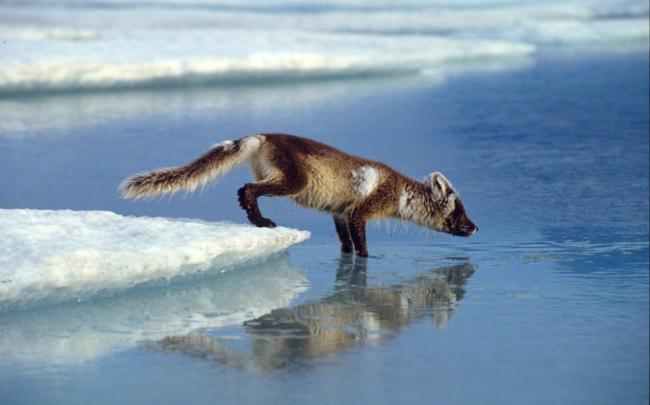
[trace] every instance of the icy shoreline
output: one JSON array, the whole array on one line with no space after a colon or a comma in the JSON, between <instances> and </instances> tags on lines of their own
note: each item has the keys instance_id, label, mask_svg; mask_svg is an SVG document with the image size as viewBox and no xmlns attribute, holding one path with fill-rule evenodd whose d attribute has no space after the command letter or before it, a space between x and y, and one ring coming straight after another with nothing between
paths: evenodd
<instances>
[{"instance_id":1,"label":"icy shoreline","mask_svg":"<svg viewBox=\"0 0 650 405\"><path fill-rule=\"evenodd\" d=\"M235 265L284 249L309 237L309 232L279 227L272 229L222 222L207 222L198 220L138 217L127 217L106 211L33 210L25 209L0 209L0 309L29 305L42 300L57 301L86 298L100 293L124 290L146 282L195 274L205 271L224 271Z\"/></svg>"},{"instance_id":2,"label":"icy shoreline","mask_svg":"<svg viewBox=\"0 0 650 405\"><path fill-rule=\"evenodd\" d=\"M468 0L446 4L426 4L407 0L390 5L362 0L345 6L295 8L293 3L249 2L234 8L220 0L152 2L150 7L113 0L98 3L62 0L37 4L31 2L0 5L0 38L3 50L0 54L0 95L28 94L41 92L163 87L172 85L217 84L304 80L409 74L434 71L443 76L458 66L475 66L530 56L540 47L570 45L603 46L614 50L634 43L646 50L648 38L648 6L645 2L616 0L552 2L548 4L524 1L503 4Z\"/></svg>"}]
</instances>

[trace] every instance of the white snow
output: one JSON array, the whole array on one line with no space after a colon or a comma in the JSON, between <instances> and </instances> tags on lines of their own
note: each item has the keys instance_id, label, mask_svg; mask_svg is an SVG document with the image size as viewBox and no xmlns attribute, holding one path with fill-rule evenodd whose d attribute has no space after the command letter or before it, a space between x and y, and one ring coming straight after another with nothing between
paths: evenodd
<instances>
[{"instance_id":1,"label":"white snow","mask_svg":"<svg viewBox=\"0 0 650 405\"><path fill-rule=\"evenodd\" d=\"M425 68L452 65L466 62L524 56L533 52L534 46L513 41L481 40L469 42L459 39L436 37L424 38L384 37L373 35L353 35L342 33L267 31L252 29L215 29L208 30L149 31L129 33L129 40L103 35L93 41L65 41L51 38L35 41L0 34L0 39L7 38L6 52L0 55L0 94L58 90L99 89L205 82L244 83L255 80L319 79L325 77L346 77L373 74L402 74L420 71ZM148 52L155 47L156 53Z\"/></svg>"},{"instance_id":2,"label":"white snow","mask_svg":"<svg viewBox=\"0 0 650 405\"><path fill-rule=\"evenodd\" d=\"M309 232L279 227L272 229L230 223L143 217L127 217L104 211L66 211L15 209L0 209L0 310L32 304L39 300L58 301L91 297L96 294L128 289L142 283L210 270L214 271L225 270L243 262L284 249L309 237Z\"/></svg>"},{"instance_id":3,"label":"white snow","mask_svg":"<svg viewBox=\"0 0 650 405\"><path fill-rule=\"evenodd\" d=\"M638 0L614 0L522 1L498 2L463 0L452 2L413 2L402 0L385 4L365 0L351 4L326 3L296 10L293 3L248 2L233 8L215 0L180 1L175 7L173 1L150 0L151 8L117 0L101 1L103 7L73 0L0 3L0 37L3 47L0 56L0 94L58 90L98 89L209 82L248 83L253 79L269 81L384 74L410 74L427 71L444 72L460 65L483 65L488 61L521 58L544 46L591 44L614 50L626 45L646 47L649 35L647 2Z\"/></svg>"}]
</instances>

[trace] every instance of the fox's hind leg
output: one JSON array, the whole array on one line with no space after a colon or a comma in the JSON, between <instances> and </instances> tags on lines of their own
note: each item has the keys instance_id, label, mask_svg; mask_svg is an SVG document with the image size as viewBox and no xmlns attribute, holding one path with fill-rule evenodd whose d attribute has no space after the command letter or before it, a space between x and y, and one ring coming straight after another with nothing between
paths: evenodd
<instances>
[{"instance_id":1,"label":"fox's hind leg","mask_svg":"<svg viewBox=\"0 0 650 405\"><path fill-rule=\"evenodd\" d=\"M271 220L262 216L257 203L257 198L261 196L288 196L299 192L305 186L306 182L301 176L294 175L290 177L264 179L254 183L248 183L238 190L238 198L240 206L246 211L249 221L254 225L258 227L267 227L272 228L277 225Z\"/></svg>"},{"instance_id":2,"label":"fox's hind leg","mask_svg":"<svg viewBox=\"0 0 650 405\"><path fill-rule=\"evenodd\" d=\"M348 231L347 219L345 216L337 215L333 216L335 226L341 245L341 251L345 253L353 253L354 248L349 230Z\"/></svg>"},{"instance_id":3,"label":"fox's hind leg","mask_svg":"<svg viewBox=\"0 0 650 405\"><path fill-rule=\"evenodd\" d=\"M276 224L271 220L262 216L257 203L257 198L260 194L256 186L260 183L249 183L238 189L238 199L240 207L246 211L247 217L250 223L258 227L267 227L271 228L276 227Z\"/></svg>"}]
</instances>

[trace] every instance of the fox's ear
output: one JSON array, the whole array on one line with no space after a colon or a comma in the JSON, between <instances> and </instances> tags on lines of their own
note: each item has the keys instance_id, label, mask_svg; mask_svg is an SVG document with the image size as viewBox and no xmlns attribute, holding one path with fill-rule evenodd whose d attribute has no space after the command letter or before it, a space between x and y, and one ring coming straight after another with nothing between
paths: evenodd
<instances>
[{"instance_id":1,"label":"fox's ear","mask_svg":"<svg viewBox=\"0 0 650 405\"><path fill-rule=\"evenodd\" d=\"M455 192L452 185L441 172L433 172L427 177L428 185L430 186L433 195L435 199L444 199L449 195Z\"/></svg>"}]
</instances>

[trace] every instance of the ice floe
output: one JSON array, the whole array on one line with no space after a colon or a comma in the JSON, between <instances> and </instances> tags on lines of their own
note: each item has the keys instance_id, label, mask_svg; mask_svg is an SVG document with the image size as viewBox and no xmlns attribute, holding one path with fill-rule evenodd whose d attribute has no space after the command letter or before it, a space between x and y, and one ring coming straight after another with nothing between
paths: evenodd
<instances>
[{"instance_id":1,"label":"ice floe","mask_svg":"<svg viewBox=\"0 0 650 405\"><path fill-rule=\"evenodd\" d=\"M207 222L198 220L140 217L127 217L104 211L31 210L27 209L0 209L0 311L34 304L41 301L49 302L84 299L104 294L112 294L146 283L192 275L209 270L215 272L226 270L240 264L284 249L309 237L309 232L279 227L272 229L222 222Z\"/></svg>"}]
</instances>

